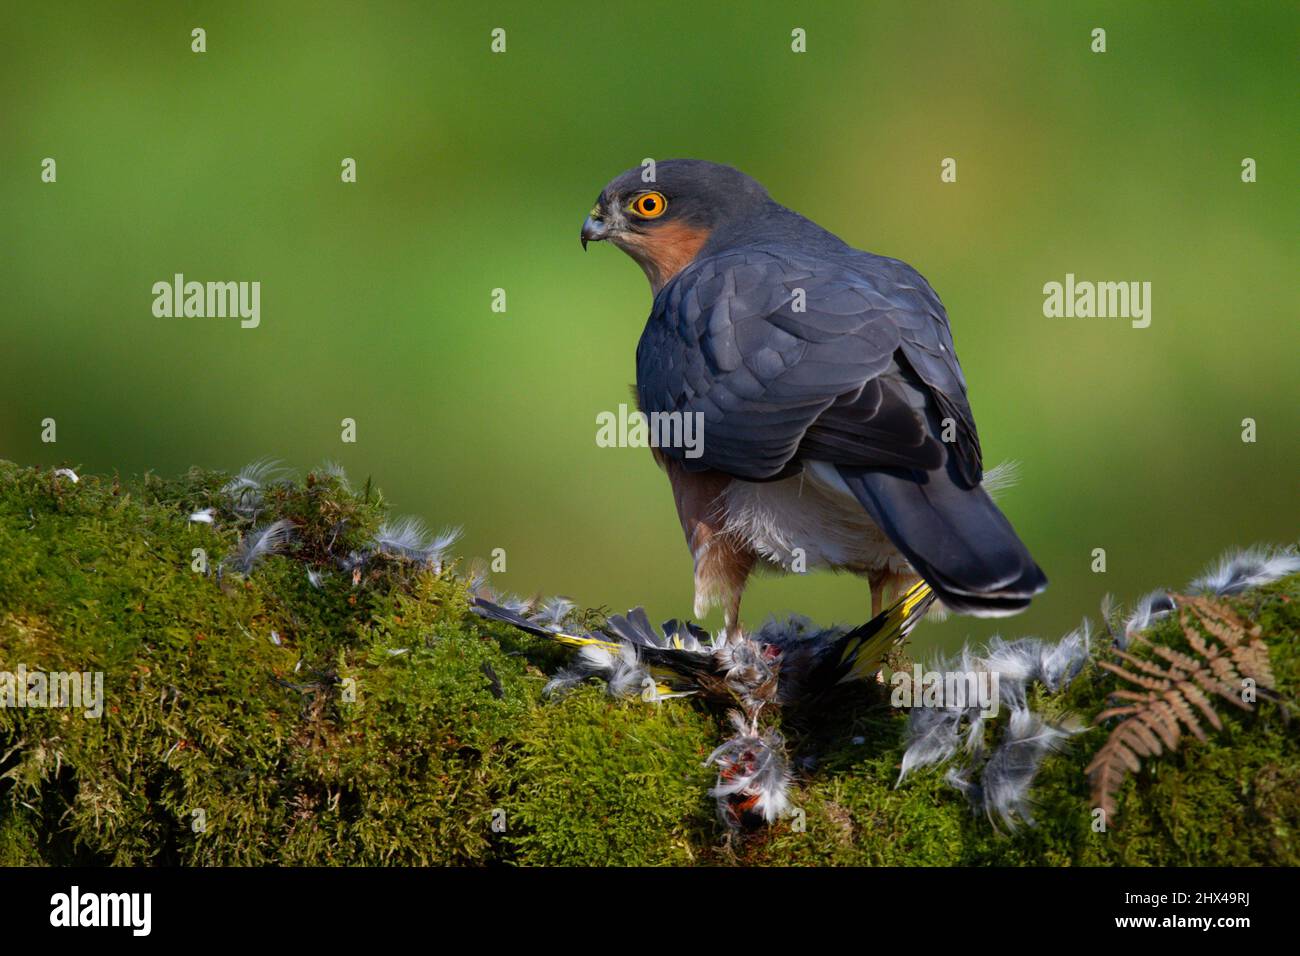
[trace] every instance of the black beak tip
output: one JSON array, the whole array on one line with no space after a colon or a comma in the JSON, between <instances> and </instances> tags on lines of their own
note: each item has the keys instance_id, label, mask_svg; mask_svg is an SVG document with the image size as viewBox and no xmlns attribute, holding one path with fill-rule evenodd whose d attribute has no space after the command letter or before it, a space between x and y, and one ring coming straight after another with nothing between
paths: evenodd
<instances>
[{"instance_id":1,"label":"black beak tip","mask_svg":"<svg viewBox=\"0 0 1300 956\"><path fill-rule=\"evenodd\" d=\"M589 242L596 242L604 240L608 236L609 228L603 219L591 214L585 219L580 232L580 240L585 252Z\"/></svg>"}]
</instances>

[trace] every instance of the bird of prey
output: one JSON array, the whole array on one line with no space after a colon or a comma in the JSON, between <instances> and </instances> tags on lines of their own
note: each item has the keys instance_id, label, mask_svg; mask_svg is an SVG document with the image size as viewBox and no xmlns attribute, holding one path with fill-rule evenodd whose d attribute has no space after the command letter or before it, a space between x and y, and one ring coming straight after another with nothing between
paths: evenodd
<instances>
[{"instance_id":1,"label":"bird of prey","mask_svg":"<svg viewBox=\"0 0 1300 956\"><path fill-rule=\"evenodd\" d=\"M636 166L604 187L581 228L581 242L610 241L634 259L648 278L654 301L636 353L638 404L651 420L675 413L702 424L702 440L695 449L662 443L653 450L672 487L679 518L695 562L695 616L721 603L727 630L739 628L740 599L750 572L761 563L785 570L838 569L864 576L871 589L873 616L882 610L885 592L902 593L921 577L951 611L983 616L1016 614L1045 587L1047 579L985 489L980 445L944 307L924 277L902 261L858 250L772 198L758 181L729 166L698 160L666 160L647 170Z\"/></svg>"}]
</instances>

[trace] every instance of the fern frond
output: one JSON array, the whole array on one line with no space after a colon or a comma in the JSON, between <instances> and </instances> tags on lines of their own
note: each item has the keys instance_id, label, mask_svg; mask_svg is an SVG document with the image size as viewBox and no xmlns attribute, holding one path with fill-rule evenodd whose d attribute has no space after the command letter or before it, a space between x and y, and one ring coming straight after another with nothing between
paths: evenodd
<instances>
[{"instance_id":1,"label":"fern frond","mask_svg":"<svg viewBox=\"0 0 1300 956\"><path fill-rule=\"evenodd\" d=\"M1210 702L1215 696L1247 712L1254 710L1241 691L1248 679L1271 691L1273 683L1267 645L1263 642L1259 625L1249 626L1231 607L1208 598L1170 595L1190 651L1159 644L1140 633L1133 633L1130 646L1145 645L1154 656L1147 658L1116 646L1110 651L1115 660L1097 663L1132 687L1118 686L1110 696L1115 705L1099 712L1095 724L1122 717L1085 770L1091 780L1094 805L1102 808L1108 818L1113 814L1116 797L1127 775L1140 773L1143 759L1178 750L1185 730L1203 742L1208 739L1201 718L1219 732L1224 724Z\"/></svg>"}]
</instances>

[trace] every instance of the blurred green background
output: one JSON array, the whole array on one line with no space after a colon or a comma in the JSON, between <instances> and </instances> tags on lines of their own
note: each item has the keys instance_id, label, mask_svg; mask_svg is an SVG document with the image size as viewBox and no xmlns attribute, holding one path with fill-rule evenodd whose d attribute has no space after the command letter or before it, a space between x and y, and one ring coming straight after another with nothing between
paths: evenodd
<instances>
[{"instance_id":1,"label":"blurred green background","mask_svg":"<svg viewBox=\"0 0 1300 956\"><path fill-rule=\"evenodd\" d=\"M1160 583L1180 585L1227 546L1297 537L1297 123L1295 3L1138 3L585 3L6 3L0 33L0 457L103 471L180 473L192 464L229 469L271 455L301 470L330 457L382 487L400 512L466 528L464 555L506 548L509 570L494 581L507 591L559 593L619 610L643 602L655 618L690 615L691 568L666 483L644 449L598 449L594 415L626 401L650 294L639 268L612 247L578 248L578 226L604 182L645 158L698 157L733 163L763 181L775 196L860 247L910 261L946 301L989 463L1018 458L1024 477L1002 503L1053 582L1029 613L1009 623L953 619L918 632L921 646L952 646L967 635L1057 633L1094 611L1106 590L1128 599ZM243 331L235 320L154 318L151 285L178 272L192 279L261 281L262 326ZM748 622L792 608L822 621L866 619L867 590L856 578L821 575L755 581L744 603ZM1045 319L1042 286L1069 273L1088 279L1152 282L1153 323L1142 331L1119 319ZM958 182L940 183L940 159L958 159ZM40 443L42 418L58 420L58 444ZM358 183L340 183L341 158L357 159ZM57 159L58 184L40 183L40 161ZM357 419L358 443L340 443L342 418ZM1240 182L1242 157L1258 161L1258 183ZM494 27L507 29L507 53L488 52ZM1108 53L1090 52L1092 28L1107 29ZM807 30L808 53L790 52L792 28ZM207 29L207 53L189 51L194 26ZM494 287L507 289L508 313L489 310ZM1107 574L1089 571L1095 547L1107 549ZM1244 417L1258 421L1258 443L1240 441Z\"/></svg>"}]
</instances>

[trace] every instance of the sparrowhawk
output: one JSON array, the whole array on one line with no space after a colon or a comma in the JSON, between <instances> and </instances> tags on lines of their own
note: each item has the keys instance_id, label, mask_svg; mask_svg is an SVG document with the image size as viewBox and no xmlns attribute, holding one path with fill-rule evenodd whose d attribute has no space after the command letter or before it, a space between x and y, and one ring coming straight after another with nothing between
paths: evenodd
<instances>
[{"instance_id":1,"label":"sparrowhawk","mask_svg":"<svg viewBox=\"0 0 1300 956\"><path fill-rule=\"evenodd\" d=\"M608 239L642 266L654 294L650 315L638 344L636 392L641 412L692 415L703 427L700 448L657 446L654 456L667 473L695 567L695 614L720 602L728 630L739 627L740 598L748 576L759 562L786 570L833 568L867 577L876 614L886 589L902 589L923 577L950 611L995 617L1019 612L1045 587L1047 579L985 489L980 445L944 306L923 276L902 261L858 250L772 198L759 182L729 166L692 159L656 163L652 182L640 166L615 177L603 190L581 229L582 244Z\"/></svg>"}]
</instances>

